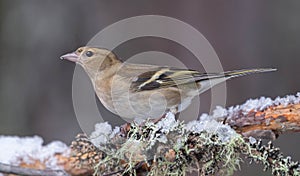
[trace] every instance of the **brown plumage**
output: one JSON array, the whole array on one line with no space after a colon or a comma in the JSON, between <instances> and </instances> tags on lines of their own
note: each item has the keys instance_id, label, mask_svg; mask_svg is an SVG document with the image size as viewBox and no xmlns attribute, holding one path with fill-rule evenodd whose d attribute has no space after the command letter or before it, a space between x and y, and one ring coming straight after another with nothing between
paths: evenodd
<instances>
[{"instance_id":1,"label":"brown plumage","mask_svg":"<svg viewBox=\"0 0 300 176\"><path fill-rule=\"evenodd\" d=\"M112 52L108 50L94 47L81 47L74 52L61 56L62 59L66 59L75 62L83 67L89 76L99 99L106 108L112 112L126 119L133 119L137 118L146 119L148 118L153 119L158 118L170 111L174 113L180 112L186 108L194 97L207 90L217 84L232 78L254 73L273 71L276 69L248 69L218 73L200 73L195 70L189 70L151 65L145 65L128 63L124 63Z\"/></svg>"}]
</instances>

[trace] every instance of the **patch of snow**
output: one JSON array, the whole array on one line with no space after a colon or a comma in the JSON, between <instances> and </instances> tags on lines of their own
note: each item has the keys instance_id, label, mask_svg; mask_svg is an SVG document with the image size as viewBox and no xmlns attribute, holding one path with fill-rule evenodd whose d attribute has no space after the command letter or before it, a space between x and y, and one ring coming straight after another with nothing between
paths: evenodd
<instances>
[{"instance_id":1,"label":"patch of snow","mask_svg":"<svg viewBox=\"0 0 300 176\"><path fill-rule=\"evenodd\" d=\"M198 119L200 120L198 121L205 121L210 119L213 118L206 113L204 113L202 114L201 115Z\"/></svg>"},{"instance_id":2,"label":"patch of snow","mask_svg":"<svg viewBox=\"0 0 300 176\"><path fill-rule=\"evenodd\" d=\"M223 117L224 117L228 115L228 113L226 109L220 106L216 106L216 108L213 112L213 116L218 117L216 116Z\"/></svg>"},{"instance_id":3,"label":"patch of snow","mask_svg":"<svg viewBox=\"0 0 300 176\"><path fill-rule=\"evenodd\" d=\"M106 123L99 123L95 124L95 131L92 132L90 136L90 139L93 144L98 147L99 146L105 144L109 141L110 137L113 132L112 127L108 122L104 122ZM116 132L115 129L114 132Z\"/></svg>"},{"instance_id":4,"label":"patch of snow","mask_svg":"<svg viewBox=\"0 0 300 176\"><path fill-rule=\"evenodd\" d=\"M216 106L216 107L213 111L212 115L211 115L213 119L218 120L228 116L228 111L227 109L220 106Z\"/></svg>"},{"instance_id":5,"label":"patch of snow","mask_svg":"<svg viewBox=\"0 0 300 176\"><path fill-rule=\"evenodd\" d=\"M70 151L67 145L59 141L53 141L47 145L43 147L42 147L40 152L39 157L43 158L43 160L48 167L49 165L49 168L53 168L57 167L57 161L55 157L51 157L58 153L62 153L65 155L63 156L69 155Z\"/></svg>"},{"instance_id":6,"label":"patch of snow","mask_svg":"<svg viewBox=\"0 0 300 176\"><path fill-rule=\"evenodd\" d=\"M252 110L262 110L274 104L273 103L273 102L271 98L259 97L261 98L255 99L250 99L248 100L242 105L240 107L243 112L248 112Z\"/></svg>"},{"instance_id":7,"label":"patch of snow","mask_svg":"<svg viewBox=\"0 0 300 176\"><path fill-rule=\"evenodd\" d=\"M7 164L16 165L20 163L20 159L26 163L30 163L34 160L39 160L43 163L45 163L47 168L56 169L61 169L57 164L56 158L54 156L55 154L60 153L66 154L70 151L67 145L59 141L54 141L44 146L43 145L43 140L40 136L27 137L5 136L0 136L0 162Z\"/></svg>"},{"instance_id":8,"label":"patch of snow","mask_svg":"<svg viewBox=\"0 0 300 176\"><path fill-rule=\"evenodd\" d=\"M300 101L300 92L295 95L297 96L289 95L285 96L287 97L282 98L278 97L274 100L274 104L277 105L282 105L287 106L289 104L295 103L299 103Z\"/></svg>"},{"instance_id":9,"label":"patch of snow","mask_svg":"<svg viewBox=\"0 0 300 176\"><path fill-rule=\"evenodd\" d=\"M229 126L225 124L218 122L212 118L204 120L203 120L204 118L200 118L200 120L198 120L192 121L186 124L185 128L186 130L198 133L205 131L212 134L214 133L218 135L219 139L223 142L227 142L237 135L237 133ZM205 114L205 118L209 116L206 116Z\"/></svg>"},{"instance_id":10,"label":"patch of snow","mask_svg":"<svg viewBox=\"0 0 300 176\"><path fill-rule=\"evenodd\" d=\"M250 136L249 139L250 144L255 144L257 141L254 137Z\"/></svg>"},{"instance_id":11,"label":"patch of snow","mask_svg":"<svg viewBox=\"0 0 300 176\"><path fill-rule=\"evenodd\" d=\"M168 141L167 137L164 135L162 135L158 138L157 139L158 142L165 143L165 145Z\"/></svg>"},{"instance_id":12,"label":"patch of snow","mask_svg":"<svg viewBox=\"0 0 300 176\"><path fill-rule=\"evenodd\" d=\"M169 112L168 112L164 118L162 118L158 123L157 121L156 127L162 131L164 133L168 133L168 132L173 130L176 126L178 126L179 121L176 121L175 116L173 113Z\"/></svg>"},{"instance_id":13,"label":"patch of snow","mask_svg":"<svg viewBox=\"0 0 300 176\"><path fill-rule=\"evenodd\" d=\"M111 138L115 137L115 134L116 136L119 132L120 134L121 128L117 126L112 130L112 132L109 137Z\"/></svg>"},{"instance_id":14,"label":"patch of snow","mask_svg":"<svg viewBox=\"0 0 300 176\"><path fill-rule=\"evenodd\" d=\"M216 108L213 112L211 116L208 116L213 119L217 120L223 117L227 117L229 118L236 114L236 113L241 112L244 114L246 114L253 110L254 111L261 111L271 106L275 105L281 105L286 106L290 104L293 104L300 103L300 92L295 95L297 96L292 95L288 95L282 98L278 97L273 100L270 98L262 97L255 99L251 99L247 100L244 104L230 107L226 109L218 106ZM203 115L199 117L199 119L204 118Z\"/></svg>"}]
</instances>

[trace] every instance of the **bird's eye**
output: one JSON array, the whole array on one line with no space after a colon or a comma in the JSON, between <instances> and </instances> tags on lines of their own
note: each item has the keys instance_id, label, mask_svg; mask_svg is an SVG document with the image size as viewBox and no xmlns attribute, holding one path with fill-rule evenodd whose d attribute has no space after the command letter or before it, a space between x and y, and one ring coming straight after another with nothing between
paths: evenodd
<instances>
[{"instance_id":1,"label":"bird's eye","mask_svg":"<svg viewBox=\"0 0 300 176\"><path fill-rule=\"evenodd\" d=\"M91 51L88 51L84 54L88 57L90 57L94 55L95 54Z\"/></svg>"}]
</instances>

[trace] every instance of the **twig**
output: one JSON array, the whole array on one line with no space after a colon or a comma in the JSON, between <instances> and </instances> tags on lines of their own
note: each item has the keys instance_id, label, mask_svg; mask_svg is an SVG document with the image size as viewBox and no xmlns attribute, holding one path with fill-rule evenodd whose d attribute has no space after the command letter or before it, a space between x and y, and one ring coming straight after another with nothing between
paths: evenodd
<instances>
[{"instance_id":1,"label":"twig","mask_svg":"<svg viewBox=\"0 0 300 176\"><path fill-rule=\"evenodd\" d=\"M102 175L105 176L111 176L116 174L121 173L125 171L125 169L122 169L120 170L106 174ZM137 170L137 169L141 168L144 163L145 165L145 162L143 161L139 162L133 169Z\"/></svg>"},{"instance_id":2,"label":"twig","mask_svg":"<svg viewBox=\"0 0 300 176\"><path fill-rule=\"evenodd\" d=\"M61 170L41 170L28 168L24 168L19 166L14 166L2 163L0 163L0 173L13 174L19 175L32 176L41 176L39 175L48 176L66 176L68 175L65 171Z\"/></svg>"}]
</instances>

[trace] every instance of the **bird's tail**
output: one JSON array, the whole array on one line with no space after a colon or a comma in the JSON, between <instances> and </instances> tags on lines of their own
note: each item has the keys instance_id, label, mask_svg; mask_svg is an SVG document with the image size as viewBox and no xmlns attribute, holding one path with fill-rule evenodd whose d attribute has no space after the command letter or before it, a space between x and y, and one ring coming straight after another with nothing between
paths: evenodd
<instances>
[{"instance_id":1,"label":"bird's tail","mask_svg":"<svg viewBox=\"0 0 300 176\"><path fill-rule=\"evenodd\" d=\"M278 69L268 68L257 68L253 69L244 69L240 70L228 71L224 72L225 79L226 78L231 78L238 77L251 74L255 73L259 73L268 72L275 71Z\"/></svg>"},{"instance_id":2,"label":"bird's tail","mask_svg":"<svg viewBox=\"0 0 300 176\"><path fill-rule=\"evenodd\" d=\"M244 69L240 70L228 71L222 73L212 74L207 74L201 77L202 78L197 80L197 81L200 85L199 93L201 93L209 89L215 85L216 85L229 79L242 76L247 75L254 73L260 73L265 72L276 71L276 69L270 68L258 68L254 69Z\"/></svg>"}]
</instances>

